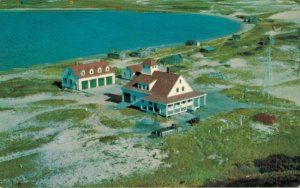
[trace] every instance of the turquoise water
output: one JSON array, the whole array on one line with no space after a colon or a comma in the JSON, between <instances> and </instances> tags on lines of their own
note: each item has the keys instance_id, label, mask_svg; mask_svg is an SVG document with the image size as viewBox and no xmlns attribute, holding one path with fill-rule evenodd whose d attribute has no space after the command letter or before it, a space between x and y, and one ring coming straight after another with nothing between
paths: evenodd
<instances>
[{"instance_id":1,"label":"turquoise water","mask_svg":"<svg viewBox=\"0 0 300 188\"><path fill-rule=\"evenodd\" d=\"M128 49L134 49L142 47L163 45L186 42L186 40L193 39L205 40L219 37L230 34L236 31L240 28L240 24L234 21L220 17L204 15L190 14L156 13L140 13L121 11L0 11L0 70L5 70L38 64L53 63L62 60L110 52L113 49L123 50Z\"/></svg>"}]
</instances>

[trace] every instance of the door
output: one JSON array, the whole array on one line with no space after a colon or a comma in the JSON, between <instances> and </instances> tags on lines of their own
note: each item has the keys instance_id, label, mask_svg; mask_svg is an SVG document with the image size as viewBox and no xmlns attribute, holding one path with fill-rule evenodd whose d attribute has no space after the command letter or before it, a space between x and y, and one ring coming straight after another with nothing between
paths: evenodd
<instances>
[{"instance_id":1,"label":"door","mask_svg":"<svg viewBox=\"0 0 300 188\"><path fill-rule=\"evenodd\" d=\"M104 86L104 78L99 78L98 81L98 85L99 87Z\"/></svg>"},{"instance_id":2,"label":"door","mask_svg":"<svg viewBox=\"0 0 300 188\"><path fill-rule=\"evenodd\" d=\"M96 88L96 79L92 79L94 80L90 80L90 87L92 88Z\"/></svg>"},{"instance_id":3,"label":"door","mask_svg":"<svg viewBox=\"0 0 300 188\"><path fill-rule=\"evenodd\" d=\"M83 81L81 82L82 86L82 89L88 89L88 81Z\"/></svg>"},{"instance_id":4,"label":"door","mask_svg":"<svg viewBox=\"0 0 300 188\"><path fill-rule=\"evenodd\" d=\"M124 92L124 102L130 103L131 102L130 97L131 96L130 93L128 93Z\"/></svg>"},{"instance_id":5,"label":"door","mask_svg":"<svg viewBox=\"0 0 300 188\"><path fill-rule=\"evenodd\" d=\"M106 85L111 85L112 83L112 76L108 76L110 77L106 77Z\"/></svg>"}]
</instances>

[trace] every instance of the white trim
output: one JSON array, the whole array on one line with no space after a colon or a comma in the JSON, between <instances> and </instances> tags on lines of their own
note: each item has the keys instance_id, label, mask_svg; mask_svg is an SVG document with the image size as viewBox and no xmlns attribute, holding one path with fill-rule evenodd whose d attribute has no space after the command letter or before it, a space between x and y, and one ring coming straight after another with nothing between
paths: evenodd
<instances>
[{"instance_id":1,"label":"white trim","mask_svg":"<svg viewBox=\"0 0 300 188\"><path fill-rule=\"evenodd\" d=\"M83 78L80 78L79 81L84 81L93 79L102 78L104 77L113 76L114 78L115 74L114 73L110 73L108 74L104 74L96 76Z\"/></svg>"},{"instance_id":2,"label":"white trim","mask_svg":"<svg viewBox=\"0 0 300 188\"><path fill-rule=\"evenodd\" d=\"M94 74L94 70L92 69L89 70L90 75L93 75Z\"/></svg>"},{"instance_id":3,"label":"white trim","mask_svg":"<svg viewBox=\"0 0 300 188\"><path fill-rule=\"evenodd\" d=\"M85 70L81 70L80 74L81 76L85 76Z\"/></svg>"}]
</instances>

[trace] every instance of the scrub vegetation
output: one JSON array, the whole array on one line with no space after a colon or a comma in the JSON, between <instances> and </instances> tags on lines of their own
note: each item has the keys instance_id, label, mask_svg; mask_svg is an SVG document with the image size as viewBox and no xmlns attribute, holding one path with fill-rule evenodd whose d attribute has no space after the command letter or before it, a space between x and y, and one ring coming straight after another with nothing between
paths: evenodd
<instances>
[{"instance_id":1,"label":"scrub vegetation","mask_svg":"<svg viewBox=\"0 0 300 188\"><path fill-rule=\"evenodd\" d=\"M218 179L235 179L239 177L249 176L262 177L266 175L260 172L260 168L255 165L259 160L261 160L269 155L283 153L288 156L299 156L299 150L298 146L299 142L299 111L293 111L262 109L240 109L227 113L221 114L200 123L193 129L182 135L174 135L161 140L161 146L165 153L169 153L168 158L164 160L169 165L149 174L133 174L129 177L106 181L100 186L120 186L124 185L139 186L199 186ZM259 112L274 114L278 118L278 122L272 128L261 124L261 127L268 127L268 129L263 129L253 126L252 116ZM299 175L299 172L292 169L287 169L282 171L282 175L288 172L293 175ZM271 178L274 174L268 174ZM290 122L285 121L290 118ZM296 162L298 166L300 162Z\"/></svg>"}]
</instances>

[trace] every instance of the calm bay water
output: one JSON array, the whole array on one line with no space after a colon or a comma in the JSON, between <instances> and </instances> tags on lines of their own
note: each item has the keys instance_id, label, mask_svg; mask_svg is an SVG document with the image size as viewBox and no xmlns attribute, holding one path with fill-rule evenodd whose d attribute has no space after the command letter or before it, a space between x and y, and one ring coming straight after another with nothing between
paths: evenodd
<instances>
[{"instance_id":1,"label":"calm bay water","mask_svg":"<svg viewBox=\"0 0 300 188\"><path fill-rule=\"evenodd\" d=\"M53 63L62 60L110 52L113 49L123 50L143 47L164 45L178 43L191 39L205 40L219 37L230 34L236 31L240 28L240 24L234 21L225 18L205 15L187 14L143 13L112 11L0 11L0 70L5 70L38 64Z\"/></svg>"}]
</instances>

